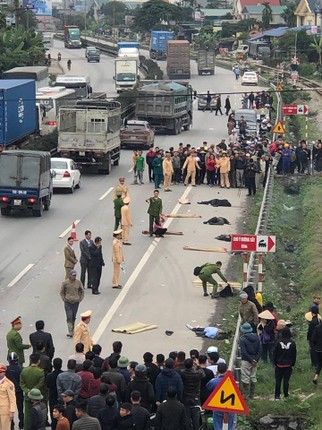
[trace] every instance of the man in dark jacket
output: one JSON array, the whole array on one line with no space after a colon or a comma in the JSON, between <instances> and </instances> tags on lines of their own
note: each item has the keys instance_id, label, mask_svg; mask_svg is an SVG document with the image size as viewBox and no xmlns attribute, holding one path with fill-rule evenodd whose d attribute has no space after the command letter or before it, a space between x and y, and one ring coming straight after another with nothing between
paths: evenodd
<instances>
[{"instance_id":1,"label":"man in dark jacket","mask_svg":"<svg viewBox=\"0 0 322 430\"><path fill-rule=\"evenodd\" d=\"M205 401L206 401L209 396L209 393L206 387L207 383L214 377L214 374L212 370L207 368L207 356L205 355L199 355L198 361L199 363L199 367L203 370L205 374L205 378L202 379L200 385L200 399L202 405Z\"/></svg>"},{"instance_id":2,"label":"man in dark jacket","mask_svg":"<svg viewBox=\"0 0 322 430\"><path fill-rule=\"evenodd\" d=\"M175 386L170 386L167 390L167 401L161 404L158 409L156 415L154 426L155 430L188 430L187 418L185 408L182 403L179 402L177 398L177 392Z\"/></svg>"},{"instance_id":3,"label":"man in dark jacket","mask_svg":"<svg viewBox=\"0 0 322 430\"><path fill-rule=\"evenodd\" d=\"M143 356L144 363L147 368L147 375L150 381L153 386L154 389L155 387L155 382L157 377L160 372L160 371L159 367L155 364L153 362L153 354L150 352L145 352Z\"/></svg>"},{"instance_id":4,"label":"man in dark jacket","mask_svg":"<svg viewBox=\"0 0 322 430\"><path fill-rule=\"evenodd\" d=\"M93 245L93 241L91 239L91 231L87 230L85 232L85 238L79 242L81 256L80 254L81 275L80 280L84 288L85 288L85 283L86 271L87 273L87 288L91 288L90 282L89 271L89 265L91 257L90 254L89 248Z\"/></svg>"},{"instance_id":5,"label":"man in dark jacket","mask_svg":"<svg viewBox=\"0 0 322 430\"><path fill-rule=\"evenodd\" d=\"M241 327L242 336L240 337L241 359L241 390L245 398L253 398L255 392L257 365L262 353L262 345L259 336L253 332L252 326L248 323L244 323Z\"/></svg>"},{"instance_id":6,"label":"man in dark jacket","mask_svg":"<svg viewBox=\"0 0 322 430\"><path fill-rule=\"evenodd\" d=\"M60 358L55 358L53 361L53 366L54 370L46 375L46 385L48 389L49 393L49 398L48 396L49 404L49 408L52 421L53 423L53 414L52 416L53 407L58 404L56 403L58 402L57 383L56 385L58 375L63 372L62 371L62 359ZM53 425L52 428L54 428Z\"/></svg>"},{"instance_id":7,"label":"man in dark jacket","mask_svg":"<svg viewBox=\"0 0 322 430\"><path fill-rule=\"evenodd\" d=\"M188 426L193 430L197 430L199 427L200 413L199 405L200 407L200 390L201 380L205 378L205 374L203 369L195 367L193 359L189 358L184 361L184 369L180 373L183 383L183 403L185 407L188 421Z\"/></svg>"},{"instance_id":8,"label":"man in dark jacket","mask_svg":"<svg viewBox=\"0 0 322 430\"><path fill-rule=\"evenodd\" d=\"M148 410L141 406L140 401L141 403L141 396L139 391L132 391L131 395L132 411L132 416L135 427L136 430L150 430L150 414Z\"/></svg>"},{"instance_id":9,"label":"man in dark jacket","mask_svg":"<svg viewBox=\"0 0 322 430\"><path fill-rule=\"evenodd\" d=\"M44 344L45 348L45 353L49 358L51 360L53 359L55 350L53 342L52 335L51 334L44 331L45 324L43 320L38 320L40 321L36 321L35 326L37 331L29 335L30 342L33 348L33 353L37 353L37 347L36 349L37 342L41 342Z\"/></svg>"},{"instance_id":10,"label":"man in dark jacket","mask_svg":"<svg viewBox=\"0 0 322 430\"><path fill-rule=\"evenodd\" d=\"M314 330L316 326L320 324L319 308L315 305L316 306L311 306L310 310L312 315L312 319L309 324L307 334L307 339L309 343L311 361L311 365L316 368L318 364L317 353L315 349L315 345L313 343L312 339Z\"/></svg>"},{"instance_id":11,"label":"man in dark jacket","mask_svg":"<svg viewBox=\"0 0 322 430\"><path fill-rule=\"evenodd\" d=\"M118 371L117 364L118 360L115 359L117 358L110 358L109 361L109 367L110 367L108 371L103 373L102 376L103 377L107 376L110 379L111 383L115 384L117 387L116 393L118 402L120 402L124 401L125 394L126 390L126 385L124 376Z\"/></svg>"},{"instance_id":12,"label":"man in dark jacket","mask_svg":"<svg viewBox=\"0 0 322 430\"><path fill-rule=\"evenodd\" d=\"M115 406L116 399L113 395L108 395L106 398L106 406L98 412L98 417L102 430L117 430L118 424L118 411L116 407Z\"/></svg>"},{"instance_id":13,"label":"man in dark jacket","mask_svg":"<svg viewBox=\"0 0 322 430\"><path fill-rule=\"evenodd\" d=\"M32 405L30 413L30 418L28 430L46 430L47 414L47 408L45 404L41 401L43 397L39 389L34 388L27 394L30 400Z\"/></svg>"},{"instance_id":14,"label":"man in dark jacket","mask_svg":"<svg viewBox=\"0 0 322 430\"><path fill-rule=\"evenodd\" d=\"M257 163L254 162L253 158L250 158L249 161L246 166L245 171L245 175L246 185L248 189L248 193L247 196L251 196L251 195L255 196L256 192L256 183L255 178L256 180L256 175L259 171L257 164Z\"/></svg>"},{"instance_id":15,"label":"man in dark jacket","mask_svg":"<svg viewBox=\"0 0 322 430\"><path fill-rule=\"evenodd\" d=\"M315 348L316 353L317 355L317 359L318 363L316 369L316 373L314 377L313 382L315 385L318 383L318 379L322 368L322 325L321 320L320 322L315 328L312 337L312 342Z\"/></svg>"},{"instance_id":16,"label":"man in dark jacket","mask_svg":"<svg viewBox=\"0 0 322 430\"><path fill-rule=\"evenodd\" d=\"M89 247L90 257L89 270L90 278L90 282L92 289L92 294L97 295L101 293L98 290L100 283L101 276L102 272L102 267L106 265L103 258L102 249L102 240L100 237L96 237L93 244Z\"/></svg>"},{"instance_id":17,"label":"man in dark jacket","mask_svg":"<svg viewBox=\"0 0 322 430\"><path fill-rule=\"evenodd\" d=\"M72 428L73 423L77 420L76 411L76 404L75 399L74 401L75 396L74 392L71 390L66 390L62 395L63 402L64 406L64 414L63 414L68 420L70 424L70 428Z\"/></svg>"},{"instance_id":18,"label":"man in dark jacket","mask_svg":"<svg viewBox=\"0 0 322 430\"><path fill-rule=\"evenodd\" d=\"M128 385L128 394L127 398L129 401L129 397L133 391L138 391L141 396L141 405L145 408L150 412L152 408L154 401L154 392L153 387L147 376L147 369L145 365L138 364L135 368L135 375L132 381Z\"/></svg>"},{"instance_id":19,"label":"man in dark jacket","mask_svg":"<svg viewBox=\"0 0 322 430\"><path fill-rule=\"evenodd\" d=\"M88 416L86 406L86 402L81 401L83 402L78 402L76 405L76 414L78 418L73 424L72 429L73 430L101 430L101 427L99 422L97 418L92 417Z\"/></svg>"},{"instance_id":20,"label":"man in dark jacket","mask_svg":"<svg viewBox=\"0 0 322 430\"><path fill-rule=\"evenodd\" d=\"M24 410L23 412L24 405L24 401L23 392L20 386L20 375L22 370L18 363L18 356L15 352L11 352L8 357L9 364L6 371L6 377L13 383L15 387L16 403L18 412L19 424L19 429L24 429ZM13 427L15 422L12 421Z\"/></svg>"},{"instance_id":21,"label":"man in dark jacket","mask_svg":"<svg viewBox=\"0 0 322 430\"><path fill-rule=\"evenodd\" d=\"M133 419L131 412L132 412L132 405L129 403L123 403L120 407L120 415L118 421L118 430L130 430L135 428L134 422Z\"/></svg>"},{"instance_id":22,"label":"man in dark jacket","mask_svg":"<svg viewBox=\"0 0 322 430\"><path fill-rule=\"evenodd\" d=\"M176 387L176 394L179 400L182 400L183 394L183 385L182 380L180 376L174 369L174 361L172 358L168 358L165 362L165 368L161 370L160 374L157 376L155 388L155 396L156 404L159 405L166 399L167 391L169 387Z\"/></svg>"},{"instance_id":23,"label":"man in dark jacket","mask_svg":"<svg viewBox=\"0 0 322 430\"><path fill-rule=\"evenodd\" d=\"M106 403L106 396L108 395L109 391L108 385L104 383L100 383L100 393L89 398L88 401L87 405L87 409L89 416L98 418L98 414L100 410L104 408Z\"/></svg>"},{"instance_id":24,"label":"man in dark jacket","mask_svg":"<svg viewBox=\"0 0 322 430\"><path fill-rule=\"evenodd\" d=\"M275 374L275 400L280 400L281 388L281 384L283 380L283 388L284 396L286 399L289 395L288 391L289 387L289 382L292 372L294 366L296 362L297 351L295 342L291 338L291 330L287 327L281 331L281 340L276 343L274 354Z\"/></svg>"}]
</instances>

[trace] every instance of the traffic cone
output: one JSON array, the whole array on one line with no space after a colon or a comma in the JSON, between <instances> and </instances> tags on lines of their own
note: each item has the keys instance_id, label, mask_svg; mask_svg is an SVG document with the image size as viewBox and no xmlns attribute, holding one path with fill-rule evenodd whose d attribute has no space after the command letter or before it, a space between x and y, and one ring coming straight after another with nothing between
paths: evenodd
<instances>
[{"instance_id":1,"label":"traffic cone","mask_svg":"<svg viewBox=\"0 0 322 430\"><path fill-rule=\"evenodd\" d=\"M74 222L73 221L71 232L70 237L72 237L74 241L78 241L76 233L76 226Z\"/></svg>"}]
</instances>

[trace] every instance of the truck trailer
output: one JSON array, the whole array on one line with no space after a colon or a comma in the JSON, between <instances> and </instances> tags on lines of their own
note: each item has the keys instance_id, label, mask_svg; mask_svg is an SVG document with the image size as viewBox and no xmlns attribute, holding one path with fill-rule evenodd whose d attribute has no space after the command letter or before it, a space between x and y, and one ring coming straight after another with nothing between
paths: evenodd
<instances>
[{"instance_id":1,"label":"truck trailer","mask_svg":"<svg viewBox=\"0 0 322 430\"><path fill-rule=\"evenodd\" d=\"M165 60L167 56L168 42L169 41L173 39L173 32L167 31L151 31L150 46L149 54L151 59L161 60Z\"/></svg>"},{"instance_id":2,"label":"truck trailer","mask_svg":"<svg viewBox=\"0 0 322 430\"><path fill-rule=\"evenodd\" d=\"M186 40L172 40L168 41L167 62L167 74L169 79L190 79L190 43Z\"/></svg>"},{"instance_id":3,"label":"truck trailer","mask_svg":"<svg viewBox=\"0 0 322 430\"><path fill-rule=\"evenodd\" d=\"M248 56L255 59L261 59L264 57L270 57L271 53L271 48L269 43L265 42L257 41L252 41L250 40L246 42L249 47L249 49Z\"/></svg>"},{"instance_id":4,"label":"truck trailer","mask_svg":"<svg viewBox=\"0 0 322 430\"><path fill-rule=\"evenodd\" d=\"M7 80L0 80L0 145L6 147L10 145L19 144L29 136L39 131L38 110L36 104L35 80L19 79L9 79Z\"/></svg>"},{"instance_id":5,"label":"truck trailer","mask_svg":"<svg viewBox=\"0 0 322 430\"><path fill-rule=\"evenodd\" d=\"M78 26L71 25L69 26L65 26L64 29L64 44L65 48L76 48L81 49L82 45L80 37L80 30Z\"/></svg>"},{"instance_id":6,"label":"truck trailer","mask_svg":"<svg viewBox=\"0 0 322 430\"><path fill-rule=\"evenodd\" d=\"M42 87L49 86L49 75L47 66L24 66L22 67L16 67L12 69L6 71L2 73L3 79L30 79L35 80L36 86L36 90Z\"/></svg>"},{"instance_id":7,"label":"truck trailer","mask_svg":"<svg viewBox=\"0 0 322 430\"><path fill-rule=\"evenodd\" d=\"M183 129L188 131L192 123L192 114L193 110L192 101L192 89L188 82L159 81L158 82L145 85L138 89L135 113L137 119L148 122L152 128L158 131L163 131L169 134L180 134Z\"/></svg>"},{"instance_id":8,"label":"truck trailer","mask_svg":"<svg viewBox=\"0 0 322 430\"><path fill-rule=\"evenodd\" d=\"M208 74L213 75L214 75L215 71L215 55L214 51L208 50L199 50L197 54L197 59L198 75Z\"/></svg>"},{"instance_id":9,"label":"truck trailer","mask_svg":"<svg viewBox=\"0 0 322 430\"><path fill-rule=\"evenodd\" d=\"M50 167L50 162L51 156L49 152L21 150L6 150L0 154L0 201L1 215L5 216L10 215L13 210L17 210L21 211L26 210L32 211L33 216L41 217L44 210L49 210L53 191L52 181Z\"/></svg>"},{"instance_id":10,"label":"truck trailer","mask_svg":"<svg viewBox=\"0 0 322 430\"><path fill-rule=\"evenodd\" d=\"M75 106L71 107L62 107L59 112L58 139L58 146L57 151L62 157L73 159L78 166L100 174L109 174L111 170L111 165L118 166L120 157L120 138L121 116L121 103L105 99L88 100L83 99L76 102Z\"/></svg>"}]
</instances>

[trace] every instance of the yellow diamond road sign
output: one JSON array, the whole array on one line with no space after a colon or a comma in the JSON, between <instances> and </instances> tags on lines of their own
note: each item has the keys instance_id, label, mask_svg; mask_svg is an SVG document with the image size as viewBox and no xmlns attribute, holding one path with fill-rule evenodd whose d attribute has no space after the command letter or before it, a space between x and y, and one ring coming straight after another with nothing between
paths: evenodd
<instances>
[{"instance_id":1,"label":"yellow diamond road sign","mask_svg":"<svg viewBox=\"0 0 322 430\"><path fill-rule=\"evenodd\" d=\"M283 85L282 84L278 84L277 89L278 92L282 92L283 90Z\"/></svg>"},{"instance_id":2,"label":"yellow diamond road sign","mask_svg":"<svg viewBox=\"0 0 322 430\"><path fill-rule=\"evenodd\" d=\"M227 371L219 383L202 406L203 409L213 410L218 411L230 413L245 414L249 414L249 410L245 401L238 387L231 371Z\"/></svg>"},{"instance_id":3,"label":"yellow diamond road sign","mask_svg":"<svg viewBox=\"0 0 322 430\"><path fill-rule=\"evenodd\" d=\"M283 122L279 120L275 125L273 129L273 133L281 134L285 134L285 128Z\"/></svg>"}]
</instances>

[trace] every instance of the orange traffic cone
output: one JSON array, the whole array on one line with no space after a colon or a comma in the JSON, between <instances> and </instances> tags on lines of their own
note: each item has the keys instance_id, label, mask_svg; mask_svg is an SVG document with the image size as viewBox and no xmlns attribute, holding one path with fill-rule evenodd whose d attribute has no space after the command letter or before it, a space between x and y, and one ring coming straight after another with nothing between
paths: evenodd
<instances>
[{"instance_id":1,"label":"orange traffic cone","mask_svg":"<svg viewBox=\"0 0 322 430\"><path fill-rule=\"evenodd\" d=\"M72 237L74 241L78 241L76 233L76 226L74 222L73 221L71 232L70 237Z\"/></svg>"}]
</instances>

